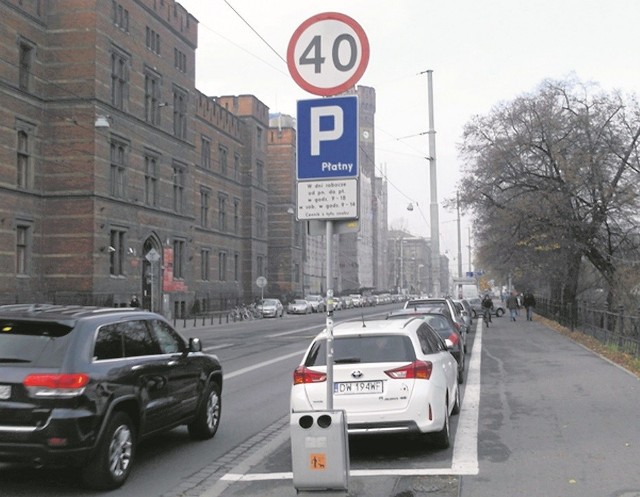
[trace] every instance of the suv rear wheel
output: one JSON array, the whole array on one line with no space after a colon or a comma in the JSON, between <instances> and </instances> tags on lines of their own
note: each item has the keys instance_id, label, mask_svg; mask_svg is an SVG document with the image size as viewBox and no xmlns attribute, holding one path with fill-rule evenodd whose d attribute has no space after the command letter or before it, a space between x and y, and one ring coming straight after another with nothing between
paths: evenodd
<instances>
[{"instance_id":1,"label":"suv rear wheel","mask_svg":"<svg viewBox=\"0 0 640 497\"><path fill-rule=\"evenodd\" d=\"M190 437L195 440L203 440L212 438L215 434L219 425L221 413L221 405L220 388L217 383L211 382L206 389L197 411L196 417L192 423L188 424L188 429Z\"/></svg>"},{"instance_id":2,"label":"suv rear wheel","mask_svg":"<svg viewBox=\"0 0 640 497\"><path fill-rule=\"evenodd\" d=\"M89 487L102 490L108 490L120 487L126 480L130 473L134 458L136 449L135 434L133 424L129 416L122 412L116 412L109 421L103 437L99 444L95 455L82 471L83 482Z\"/></svg>"}]
</instances>

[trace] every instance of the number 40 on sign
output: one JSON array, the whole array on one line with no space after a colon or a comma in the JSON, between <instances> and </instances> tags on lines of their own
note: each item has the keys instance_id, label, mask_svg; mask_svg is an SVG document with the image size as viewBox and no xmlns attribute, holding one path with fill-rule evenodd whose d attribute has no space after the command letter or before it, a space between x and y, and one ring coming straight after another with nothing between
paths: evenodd
<instances>
[{"instance_id":1,"label":"number 40 on sign","mask_svg":"<svg viewBox=\"0 0 640 497\"><path fill-rule=\"evenodd\" d=\"M339 94L355 85L366 69L369 58L369 44L365 32L357 22L344 14L330 12L313 16L299 26L291 38L287 52L287 62L290 73L298 85L313 94L324 96L331 96Z\"/></svg>"}]
</instances>

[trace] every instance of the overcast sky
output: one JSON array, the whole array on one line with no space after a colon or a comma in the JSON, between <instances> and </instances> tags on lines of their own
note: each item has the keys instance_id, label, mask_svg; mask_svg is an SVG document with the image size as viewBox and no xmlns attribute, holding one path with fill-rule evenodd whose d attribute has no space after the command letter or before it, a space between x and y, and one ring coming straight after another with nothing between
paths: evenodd
<instances>
[{"instance_id":1,"label":"overcast sky","mask_svg":"<svg viewBox=\"0 0 640 497\"><path fill-rule=\"evenodd\" d=\"M573 74L582 81L599 83L607 92L616 89L635 93L640 87L640 62L637 54L640 43L640 0L376 0L180 0L181 4L200 21L196 73L196 88L210 96L253 94L274 111L296 116L296 100L320 98L301 89L289 74L286 63L286 50L293 33L307 18L325 12L338 12L350 16L362 26L371 46L368 67L358 84L374 87L377 98L375 139L377 175L388 177L390 225L403 226L417 236L430 237L428 137L420 134L428 130L427 76L418 74L428 69L433 70L434 106L441 252L448 251L454 270L458 248L455 212L445 211L441 202L455 195L460 166L457 150L464 124L475 114L487 114L494 105L535 90L544 79L565 79ZM462 219L463 270L468 270L468 219ZM409 202L419 205L410 212L405 209Z\"/></svg>"}]
</instances>

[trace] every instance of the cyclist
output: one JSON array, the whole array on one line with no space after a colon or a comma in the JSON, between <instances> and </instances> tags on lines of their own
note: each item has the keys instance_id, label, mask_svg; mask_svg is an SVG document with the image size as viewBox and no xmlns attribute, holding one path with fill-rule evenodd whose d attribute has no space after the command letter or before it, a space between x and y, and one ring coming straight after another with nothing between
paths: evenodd
<instances>
[{"instance_id":1,"label":"cyclist","mask_svg":"<svg viewBox=\"0 0 640 497\"><path fill-rule=\"evenodd\" d=\"M491 313L494 307L492 300L488 294L485 294L481 304L483 311L483 316L484 324L488 327L491 320Z\"/></svg>"}]
</instances>

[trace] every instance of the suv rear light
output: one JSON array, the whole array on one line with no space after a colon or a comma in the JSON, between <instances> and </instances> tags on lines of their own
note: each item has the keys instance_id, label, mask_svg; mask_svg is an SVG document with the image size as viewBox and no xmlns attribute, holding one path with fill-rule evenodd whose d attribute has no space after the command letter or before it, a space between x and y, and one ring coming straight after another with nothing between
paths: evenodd
<instances>
[{"instance_id":1,"label":"suv rear light","mask_svg":"<svg viewBox=\"0 0 640 497\"><path fill-rule=\"evenodd\" d=\"M430 361L414 361L413 363L391 370L385 371L385 374L394 379L430 379L432 371L433 365Z\"/></svg>"},{"instance_id":2,"label":"suv rear light","mask_svg":"<svg viewBox=\"0 0 640 497\"><path fill-rule=\"evenodd\" d=\"M299 366L293 373L293 384L296 385L300 384L319 383L326 381L326 373L319 372L311 370L303 366Z\"/></svg>"},{"instance_id":3,"label":"suv rear light","mask_svg":"<svg viewBox=\"0 0 640 497\"><path fill-rule=\"evenodd\" d=\"M75 373L73 374L33 374L29 375L23 380L23 384L27 389L31 397L51 398L56 397L63 397L67 398L81 395L89 381L89 376L82 373Z\"/></svg>"}]
</instances>

